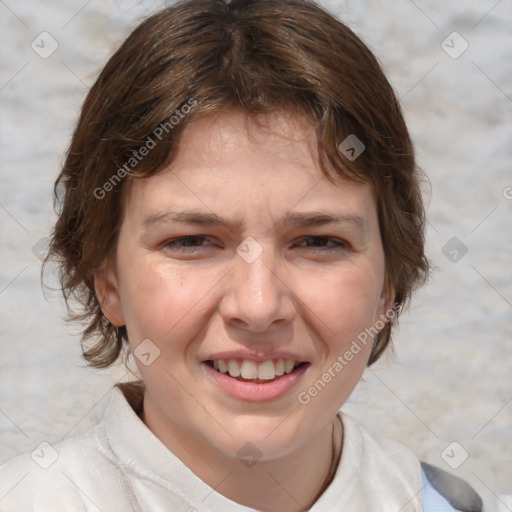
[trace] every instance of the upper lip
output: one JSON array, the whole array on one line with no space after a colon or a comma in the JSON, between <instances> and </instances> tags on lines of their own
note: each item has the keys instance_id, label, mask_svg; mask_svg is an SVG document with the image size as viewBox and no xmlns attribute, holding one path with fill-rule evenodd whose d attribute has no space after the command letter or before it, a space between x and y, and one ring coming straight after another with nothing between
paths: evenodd
<instances>
[{"instance_id":1,"label":"upper lip","mask_svg":"<svg viewBox=\"0 0 512 512\"><path fill-rule=\"evenodd\" d=\"M264 354L243 350L234 350L230 351L226 351L213 353L206 357L203 362L210 360L226 360L233 359L250 360L256 362L264 362L264 361L281 359L286 360L293 360L299 362L309 362L303 356L286 351L275 351Z\"/></svg>"}]
</instances>

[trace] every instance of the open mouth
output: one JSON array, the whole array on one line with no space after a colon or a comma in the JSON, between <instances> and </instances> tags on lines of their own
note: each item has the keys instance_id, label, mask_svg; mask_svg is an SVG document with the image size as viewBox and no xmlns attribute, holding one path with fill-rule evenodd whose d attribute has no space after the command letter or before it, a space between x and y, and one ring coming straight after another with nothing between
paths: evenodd
<instances>
[{"instance_id":1,"label":"open mouth","mask_svg":"<svg viewBox=\"0 0 512 512\"><path fill-rule=\"evenodd\" d=\"M203 362L217 372L225 375L242 382L265 383L274 382L297 371L301 368L311 363L282 359L265 361L258 363L248 360L243 360L231 359L229 360L207 360Z\"/></svg>"}]
</instances>

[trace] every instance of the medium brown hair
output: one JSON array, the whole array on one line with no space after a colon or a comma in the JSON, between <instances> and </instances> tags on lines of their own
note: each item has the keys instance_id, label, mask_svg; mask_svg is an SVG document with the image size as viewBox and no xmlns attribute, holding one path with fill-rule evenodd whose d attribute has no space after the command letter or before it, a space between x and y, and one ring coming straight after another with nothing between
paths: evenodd
<instances>
[{"instance_id":1,"label":"medium brown hair","mask_svg":"<svg viewBox=\"0 0 512 512\"><path fill-rule=\"evenodd\" d=\"M415 288L425 281L429 267L423 251L425 218L413 148L397 99L375 56L350 29L318 5L308 0L183 0L143 20L108 61L87 96L54 190L58 214L45 264L50 260L58 262L61 287L68 307L68 320L83 320L82 351L90 366L107 367L118 359L127 340L126 326L116 327L105 318L94 290L94 273L115 253L117 237L122 220L124 200L131 180L152 176L171 160L179 138L187 123L204 115L238 107L251 116L287 110L307 117L316 127L319 163L325 177L333 182L332 172L371 185L376 200L385 258L385 287L394 292L394 301L401 312ZM368 365L377 360L390 342L395 315L375 337ZM360 156L353 160L338 147L350 135L354 135L366 146ZM154 144L140 161L132 159L150 139Z\"/></svg>"}]
</instances>

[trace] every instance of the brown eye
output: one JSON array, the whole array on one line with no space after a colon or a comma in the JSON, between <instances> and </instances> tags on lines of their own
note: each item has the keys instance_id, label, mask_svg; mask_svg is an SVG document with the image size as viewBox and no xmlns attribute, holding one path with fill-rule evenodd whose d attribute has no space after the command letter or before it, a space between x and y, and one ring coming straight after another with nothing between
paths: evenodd
<instances>
[{"instance_id":1,"label":"brown eye","mask_svg":"<svg viewBox=\"0 0 512 512\"><path fill-rule=\"evenodd\" d=\"M197 252L200 247L204 247L202 242L207 240L205 236L197 235L192 236L187 236L169 240L164 243L162 247L171 250L175 250L180 252L191 253Z\"/></svg>"},{"instance_id":2,"label":"brown eye","mask_svg":"<svg viewBox=\"0 0 512 512\"><path fill-rule=\"evenodd\" d=\"M335 238L319 236L310 236L303 239L302 242L308 242L305 247L310 248L316 251L323 252L327 252L345 250L351 246L343 240Z\"/></svg>"}]
</instances>

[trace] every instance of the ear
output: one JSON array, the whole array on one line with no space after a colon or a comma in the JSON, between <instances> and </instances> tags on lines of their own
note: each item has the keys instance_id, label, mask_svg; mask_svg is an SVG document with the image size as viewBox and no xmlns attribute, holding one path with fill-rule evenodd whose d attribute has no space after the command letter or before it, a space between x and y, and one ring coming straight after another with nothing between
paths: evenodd
<instances>
[{"instance_id":1,"label":"ear","mask_svg":"<svg viewBox=\"0 0 512 512\"><path fill-rule=\"evenodd\" d=\"M393 307L395 299L396 294L394 288L390 287L385 283L379 301L379 306L377 312L377 318L391 318L395 315L395 311Z\"/></svg>"},{"instance_id":2,"label":"ear","mask_svg":"<svg viewBox=\"0 0 512 512\"><path fill-rule=\"evenodd\" d=\"M94 283L96 295L101 307L103 313L108 320L113 324L119 327L125 325L125 319L122 310L119 289L119 280L114 265L106 263L103 267L94 273Z\"/></svg>"}]
</instances>

